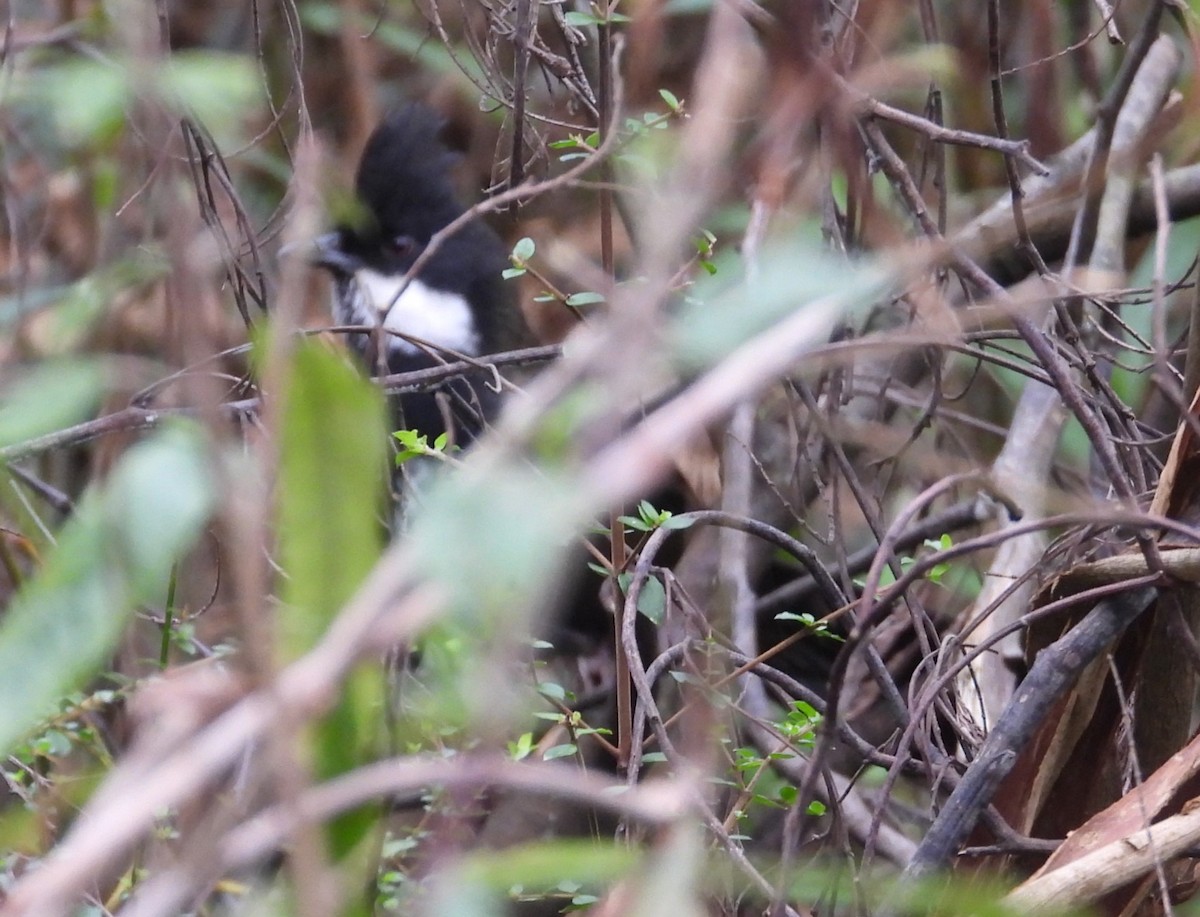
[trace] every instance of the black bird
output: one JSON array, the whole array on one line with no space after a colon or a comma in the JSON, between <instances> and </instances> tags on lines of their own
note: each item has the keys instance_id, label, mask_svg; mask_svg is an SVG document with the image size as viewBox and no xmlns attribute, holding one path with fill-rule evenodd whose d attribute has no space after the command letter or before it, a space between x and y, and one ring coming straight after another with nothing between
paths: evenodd
<instances>
[{"instance_id":1,"label":"black bird","mask_svg":"<svg viewBox=\"0 0 1200 917\"><path fill-rule=\"evenodd\" d=\"M421 370L456 360L455 353L473 357L527 344L529 334L501 275L509 263L506 247L492 229L476 218L445 240L406 287L405 278L434 235L464 213L449 176L456 158L439 139L441 119L429 109L412 103L392 113L373 132L360 159L355 186L360 209L356 222L343 224L318 240L315 263L330 271L334 280L333 313L337 323L382 329L374 334L355 334L353 344L373 371L383 365L392 373ZM444 431L457 446L467 445L498 408L498 394L486 385L491 373L479 371L442 386L441 391L406 394L397 399L397 425L426 435L430 444ZM384 347L382 362L374 347Z\"/></svg>"}]
</instances>

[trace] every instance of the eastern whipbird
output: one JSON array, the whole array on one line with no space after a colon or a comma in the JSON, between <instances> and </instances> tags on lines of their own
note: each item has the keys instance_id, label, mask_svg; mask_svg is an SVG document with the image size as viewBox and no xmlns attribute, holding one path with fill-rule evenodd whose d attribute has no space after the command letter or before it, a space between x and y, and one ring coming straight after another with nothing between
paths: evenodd
<instances>
[{"instance_id":1,"label":"eastern whipbird","mask_svg":"<svg viewBox=\"0 0 1200 917\"><path fill-rule=\"evenodd\" d=\"M351 342L373 371L384 368L391 373L413 372L456 360L456 354L474 357L519 347L530 339L524 321L501 276L509 263L507 250L495 232L478 218L442 241L414 277L407 276L433 236L464 213L449 177L456 157L439 139L440 118L429 109L411 103L388 116L373 132L361 157L354 188L361 208L357 217L317 240L314 262L330 271L334 280L333 311L337 323L375 328L374 332L354 334ZM441 386L440 392L407 393L397 399L398 426L425 434L431 444L444 431L457 446L466 445L498 409L498 394L486 384L492 375L482 370Z\"/></svg>"}]
</instances>

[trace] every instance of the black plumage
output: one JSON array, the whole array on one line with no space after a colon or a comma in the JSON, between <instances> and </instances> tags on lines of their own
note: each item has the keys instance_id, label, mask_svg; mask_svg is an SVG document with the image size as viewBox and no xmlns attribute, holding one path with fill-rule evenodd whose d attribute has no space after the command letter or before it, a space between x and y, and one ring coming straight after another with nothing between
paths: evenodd
<instances>
[{"instance_id":1,"label":"black plumage","mask_svg":"<svg viewBox=\"0 0 1200 917\"><path fill-rule=\"evenodd\" d=\"M456 352L476 357L525 344L528 333L501 274L508 264L507 250L497 234L480 219L473 219L445 238L414 277L406 277L435 234L462 216L466 209L457 197L450 176L456 157L439 139L440 119L427 108L410 104L389 115L371 135L360 161L355 186L360 208L358 216L318 241L316 262L330 271L334 279L334 317L341 324L383 327L383 333L355 335L352 343L373 370L382 362L391 373L425 369L453 359ZM397 400L397 423L433 438L448 430L460 446L471 440L499 406L496 393L483 384L490 374L478 371L442 387L442 399L430 392L405 394ZM386 347L381 362L373 347Z\"/></svg>"}]
</instances>

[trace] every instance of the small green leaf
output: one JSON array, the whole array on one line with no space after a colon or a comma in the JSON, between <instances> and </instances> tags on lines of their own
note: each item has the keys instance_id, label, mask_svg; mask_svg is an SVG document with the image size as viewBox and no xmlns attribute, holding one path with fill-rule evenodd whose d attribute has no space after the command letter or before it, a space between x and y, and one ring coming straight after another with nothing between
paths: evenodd
<instances>
[{"instance_id":1,"label":"small green leaf","mask_svg":"<svg viewBox=\"0 0 1200 917\"><path fill-rule=\"evenodd\" d=\"M636 531L647 532L651 530L653 526L649 525L640 518L626 515L618 516L618 521L627 527Z\"/></svg>"},{"instance_id":2,"label":"small green leaf","mask_svg":"<svg viewBox=\"0 0 1200 917\"><path fill-rule=\"evenodd\" d=\"M660 527L670 530L681 530L689 528L694 525L696 519L683 516L676 516L668 513L668 517L664 519L659 523Z\"/></svg>"},{"instance_id":3,"label":"small green leaf","mask_svg":"<svg viewBox=\"0 0 1200 917\"><path fill-rule=\"evenodd\" d=\"M514 279L525 275L527 272L525 268L506 268L501 273L502 278L506 280Z\"/></svg>"},{"instance_id":4,"label":"small green leaf","mask_svg":"<svg viewBox=\"0 0 1200 917\"><path fill-rule=\"evenodd\" d=\"M547 761L575 755L578 750L574 744L570 743L553 746L544 753L543 760Z\"/></svg>"},{"instance_id":5,"label":"small green leaf","mask_svg":"<svg viewBox=\"0 0 1200 917\"><path fill-rule=\"evenodd\" d=\"M578 28L590 26L599 24L602 20L598 17L592 14L579 11L570 11L565 14L564 19L567 25Z\"/></svg>"},{"instance_id":6,"label":"small green leaf","mask_svg":"<svg viewBox=\"0 0 1200 917\"><path fill-rule=\"evenodd\" d=\"M604 295L594 292L580 292L568 296L565 301L568 306L577 307L592 305L603 303L606 301Z\"/></svg>"},{"instance_id":7,"label":"small green leaf","mask_svg":"<svg viewBox=\"0 0 1200 917\"><path fill-rule=\"evenodd\" d=\"M664 88L659 88L659 95L672 111L679 111L680 105L678 98L668 90Z\"/></svg>"},{"instance_id":8,"label":"small green leaf","mask_svg":"<svg viewBox=\"0 0 1200 917\"><path fill-rule=\"evenodd\" d=\"M527 732L522 734L516 742L508 742L508 748L509 754L512 759L517 761L522 760L530 754L533 748L533 736L531 732Z\"/></svg>"},{"instance_id":9,"label":"small green leaf","mask_svg":"<svg viewBox=\"0 0 1200 917\"><path fill-rule=\"evenodd\" d=\"M661 625L665 619L666 601L665 589L657 577L651 576L646 579L638 596L637 610L656 625Z\"/></svg>"},{"instance_id":10,"label":"small green leaf","mask_svg":"<svg viewBox=\"0 0 1200 917\"><path fill-rule=\"evenodd\" d=\"M517 263L526 262L535 254L536 248L534 240L529 237L523 237L514 245L511 255L513 261Z\"/></svg>"}]
</instances>

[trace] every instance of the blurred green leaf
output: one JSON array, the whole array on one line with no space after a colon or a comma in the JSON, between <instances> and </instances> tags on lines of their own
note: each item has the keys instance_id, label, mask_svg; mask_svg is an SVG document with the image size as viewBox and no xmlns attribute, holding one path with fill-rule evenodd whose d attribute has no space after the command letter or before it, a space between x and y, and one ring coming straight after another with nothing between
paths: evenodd
<instances>
[{"instance_id":1,"label":"blurred green leaf","mask_svg":"<svg viewBox=\"0 0 1200 917\"><path fill-rule=\"evenodd\" d=\"M719 273L698 280L687 303L679 311L668 336L674 353L685 369L697 370L715 363L749 339L797 313L803 312L811 322L813 347L824 342L837 322L870 306L887 290L892 274L867 260L851 261L805 243L794 242L777 246L762 253L757 276L752 280L744 277L737 263L737 253L723 253L717 260Z\"/></svg>"},{"instance_id":2,"label":"blurred green leaf","mask_svg":"<svg viewBox=\"0 0 1200 917\"><path fill-rule=\"evenodd\" d=\"M128 452L109 477L103 503L103 515L111 535L107 547L110 558L121 561L137 602L164 599L171 568L191 542L212 510L215 486L201 433L194 426L173 424Z\"/></svg>"},{"instance_id":3,"label":"blurred green leaf","mask_svg":"<svg viewBox=\"0 0 1200 917\"><path fill-rule=\"evenodd\" d=\"M562 568L559 559L573 534L587 524L587 512L577 487L545 469L537 470L515 461L510 467L490 469L486 477L477 473L452 475L436 483L413 520L411 539L417 557L432 579L446 589L452 609L482 637L489 633L522 633L529 627L528 614L539 595L553 587L554 574Z\"/></svg>"},{"instance_id":4,"label":"blurred green leaf","mask_svg":"<svg viewBox=\"0 0 1200 917\"><path fill-rule=\"evenodd\" d=\"M136 253L105 266L71 284L32 289L17 296L0 297L0 326L14 323L32 312L45 310L49 311L49 319L39 331L40 336L51 342L55 354L72 352L78 342L111 307L117 294L163 276L168 268L167 262L153 249L141 248Z\"/></svg>"},{"instance_id":5,"label":"blurred green leaf","mask_svg":"<svg viewBox=\"0 0 1200 917\"><path fill-rule=\"evenodd\" d=\"M287 576L281 588L285 619L283 629L285 652L290 659L309 649L366 576L382 549L383 532L377 518L382 502L386 463L383 432L386 428L385 400L377 388L317 341L304 340L297 345L287 390L281 446L279 516L280 559Z\"/></svg>"},{"instance_id":6,"label":"blurred green leaf","mask_svg":"<svg viewBox=\"0 0 1200 917\"><path fill-rule=\"evenodd\" d=\"M7 750L38 722L65 693L78 688L109 658L131 610L138 604L162 600L171 566L190 546L215 504L215 488L203 433L191 423L175 423L130 449L114 468L106 487L87 493L73 516L59 534L58 543L42 570L14 598L0 628L0 749Z\"/></svg>"},{"instance_id":7,"label":"blurred green leaf","mask_svg":"<svg viewBox=\"0 0 1200 917\"><path fill-rule=\"evenodd\" d=\"M627 15L614 12L610 13L606 17L595 13L589 13L577 11L571 11L566 13L564 18L567 24L574 27L584 27L606 23L623 23L631 21L631 18Z\"/></svg>"},{"instance_id":8,"label":"blurred green leaf","mask_svg":"<svg viewBox=\"0 0 1200 917\"><path fill-rule=\"evenodd\" d=\"M314 341L301 341L294 352L285 405L280 463L279 554L286 576L281 586L282 616L280 631L285 654L291 659L312 647L360 584L382 550L382 529L378 521L386 465L384 445L385 407L381 392L331 351ZM362 666L349 676L335 708L316 725L313 736L317 777L327 779L375 757L382 733L383 674L377 666ZM372 826L377 815L370 806L337 818L328 826L332 851L338 859L349 853Z\"/></svg>"},{"instance_id":9,"label":"blurred green leaf","mask_svg":"<svg viewBox=\"0 0 1200 917\"><path fill-rule=\"evenodd\" d=\"M103 143L116 135L124 125L126 112L132 92L132 83L127 69L115 61L73 58L30 74L30 83L19 88L27 90L23 95L30 101L40 104L52 117L63 140L70 145L81 146Z\"/></svg>"},{"instance_id":10,"label":"blurred green leaf","mask_svg":"<svg viewBox=\"0 0 1200 917\"><path fill-rule=\"evenodd\" d=\"M93 358L46 362L31 369L20 379L0 392L0 449L73 425L85 419L94 412L104 391L104 372L102 362Z\"/></svg>"},{"instance_id":11,"label":"blurred green leaf","mask_svg":"<svg viewBox=\"0 0 1200 917\"><path fill-rule=\"evenodd\" d=\"M463 49L458 49L463 53L453 54L441 42L429 40L428 24L421 18L417 26L391 17L383 19L373 15L360 16L354 27L364 34L369 34L383 45L428 68L431 72L452 82L460 91L473 97L478 97L478 86L485 76L474 56ZM331 3L307 3L301 9L301 17L304 24L315 32L336 37L341 31L344 13L341 7Z\"/></svg>"},{"instance_id":12,"label":"blurred green leaf","mask_svg":"<svg viewBox=\"0 0 1200 917\"><path fill-rule=\"evenodd\" d=\"M575 755L578 750L574 744L569 743L554 746L548 749L543 755L543 760L547 761Z\"/></svg>"},{"instance_id":13,"label":"blurred green leaf","mask_svg":"<svg viewBox=\"0 0 1200 917\"><path fill-rule=\"evenodd\" d=\"M502 890L518 885L528 888L553 889L566 878L584 885L608 883L626 875L646 854L635 847L620 845L599 845L588 839L558 839L553 841L516 846L497 851L480 851L467 858L460 876L463 880Z\"/></svg>"},{"instance_id":14,"label":"blurred green leaf","mask_svg":"<svg viewBox=\"0 0 1200 917\"><path fill-rule=\"evenodd\" d=\"M165 63L132 64L119 58L72 58L54 62L30 72L15 86L14 98L19 105L32 106L51 115L60 137L69 146L103 146L119 134L124 128L134 94L149 95L177 112L190 112L218 136L229 131L248 110L260 92L259 78L250 57L207 51L176 51Z\"/></svg>"},{"instance_id":15,"label":"blurred green leaf","mask_svg":"<svg viewBox=\"0 0 1200 917\"><path fill-rule=\"evenodd\" d=\"M249 57L211 51L174 52L162 70L159 90L166 101L179 111L192 113L205 127L219 136L230 132L251 109L261 90L255 65Z\"/></svg>"}]
</instances>

